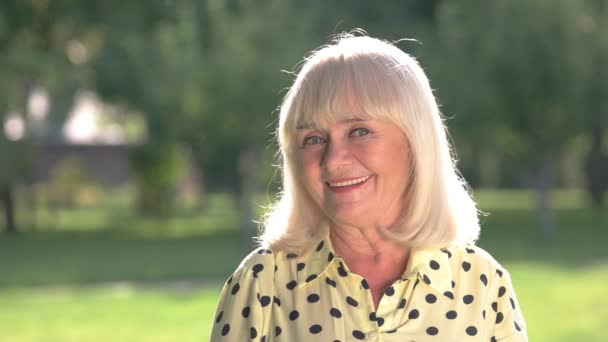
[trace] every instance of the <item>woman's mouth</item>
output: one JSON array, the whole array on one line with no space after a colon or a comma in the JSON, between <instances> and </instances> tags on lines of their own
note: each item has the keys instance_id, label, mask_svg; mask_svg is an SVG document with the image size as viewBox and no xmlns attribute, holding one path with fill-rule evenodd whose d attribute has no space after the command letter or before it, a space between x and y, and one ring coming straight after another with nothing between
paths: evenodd
<instances>
[{"instance_id":1,"label":"woman's mouth","mask_svg":"<svg viewBox=\"0 0 608 342\"><path fill-rule=\"evenodd\" d=\"M353 188L358 185L360 185L366 182L371 176L365 176L363 177L350 179L333 182L327 182L327 183L332 190L337 190Z\"/></svg>"}]
</instances>

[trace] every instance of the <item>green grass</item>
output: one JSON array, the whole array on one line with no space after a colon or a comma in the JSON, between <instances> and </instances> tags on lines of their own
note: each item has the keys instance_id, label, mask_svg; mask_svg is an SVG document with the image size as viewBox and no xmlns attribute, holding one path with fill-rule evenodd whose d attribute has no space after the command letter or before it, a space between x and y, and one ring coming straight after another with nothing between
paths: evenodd
<instances>
[{"instance_id":1,"label":"green grass","mask_svg":"<svg viewBox=\"0 0 608 342\"><path fill-rule=\"evenodd\" d=\"M36 289L27 288L15 289L6 289L0 292L0 340L5 341L132 341L208 341L209 326L214 314L217 295L216 289L192 291L160 289L141 289L128 286L115 286L96 288L81 288L67 287Z\"/></svg>"},{"instance_id":2,"label":"green grass","mask_svg":"<svg viewBox=\"0 0 608 342\"><path fill-rule=\"evenodd\" d=\"M187 212L162 224L132 216L124 206L104 211L98 208L63 210L52 214L63 223L60 229L47 222L55 222L46 217L36 231L28 231L16 237L0 237L0 341L207 341L220 285L246 252L239 244L234 211L228 196L212 196L204 213ZM532 210L534 201L531 192L483 192L475 193L483 209L491 214L483 219L481 246L492 253L510 272L527 322L530 341L607 341L608 335L602 324L608 321L608 247L608 212L585 209L580 192L559 192L555 194L558 226L554 237L546 242L538 233L536 212Z\"/></svg>"},{"instance_id":3,"label":"green grass","mask_svg":"<svg viewBox=\"0 0 608 342\"><path fill-rule=\"evenodd\" d=\"M519 263L507 264L522 309L527 322L530 341L608 341L608 332L605 325L608 320L608 298L605 294L608 287L608 263L604 260L602 265L575 268L555 266L533 263Z\"/></svg>"}]
</instances>

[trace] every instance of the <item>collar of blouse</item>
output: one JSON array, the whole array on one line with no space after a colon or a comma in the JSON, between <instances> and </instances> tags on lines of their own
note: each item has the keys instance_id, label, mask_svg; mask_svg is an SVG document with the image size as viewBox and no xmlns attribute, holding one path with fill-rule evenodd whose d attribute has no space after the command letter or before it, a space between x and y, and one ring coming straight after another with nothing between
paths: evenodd
<instances>
[{"instance_id":1,"label":"collar of blouse","mask_svg":"<svg viewBox=\"0 0 608 342\"><path fill-rule=\"evenodd\" d=\"M431 248L412 248L409 258L408 264L401 277L395 283L395 285L415 277L417 278L417 282L421 282L425 283L440 294L451 291L453 287L451 270L449 266L448 259L451 255L447 249ZM356 274L350 272L347 266L339 256L335 254L330 242L329 236L327 235L317 243L316 248L305 255L301 256L290 254L287 258L297 258L298 263L305 261L307 267L300 272L297 272L297 280L298 287L303 286L308 283L316 281L323 281L323 275L331 268L335 268L338 274L342 276L354 276L364 279Z\"/></svg>"}]
</instances>

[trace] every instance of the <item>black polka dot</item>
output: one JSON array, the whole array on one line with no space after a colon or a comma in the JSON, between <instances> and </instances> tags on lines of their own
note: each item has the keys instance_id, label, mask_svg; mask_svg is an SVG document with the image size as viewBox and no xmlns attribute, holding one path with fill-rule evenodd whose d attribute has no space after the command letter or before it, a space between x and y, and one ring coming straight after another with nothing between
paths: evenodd
<instances>
[{"instance_id":1,"label":"black polka dot","mask_svg":"<svg viewBox=\"0 0 608 342\"><path fill-rule=\"evenodd\" d=\"M230 326L229 324L225 324L222 329L221 334L222 336L226 336L229 332L230 330Z\"/></svg>"},{"instance_id":2,"label":"black polka dot","mask_svg":"<svg viewBox=\"0 0 608 342\"><path fill-rule=\"evenodd\" d=\"M497 269L496 272L499 276L500 277L504 276L503 275L503 271L502 271L499 269Z\"/></svg>"},{"instance_id":3,"label":"black polka dot","mask_svg":"<svg viewBox=\"0 0 608 342\"><path fill-rule=\"evenodd\" d=\"M318 294L311 294L307 297L307 301L310 303L313 303L318 302L320 298Z\"/></svg>"},{"instance_id":4,"label":"black polka dot","mask_svg":"<svg viewBox=\"0 0 608 342\"><path fill-rule=\"evenodd\" d=\"M495 323L498 324L502 322L504 318L504 315L500 312L498 312L496 316L496 320Z\"/></svg>"},{"instance_id":5,"label":"black polka dot","mask_svg":"<svg viewBox=\"0 0 608 342\"><path fill-rule=\"evenodd\" d=\"M394 329L386 331L387 334L392 334L396 332L397 330L398 329Z\"/></svg>"},{"instance_id":6,"label":"black polka dot","mask_svg":"<svg viewBox=\"0 0 608 342\"><path fill-rule=\"evenodd\" d=\"M475 336L477 334L477 330L476 327L472 326L468 326L470 327L467 327L465 331L466 331L466 333L470 336Z\"/></svg>"},{"instance_id":7,"label":"black polka dot","mask_svg":"<svg viewBox=\"0 0 608 342\"><path fill-rule=\"evenodd\" d=\"M452 255L450 251L445 248L442 248L441 250L442 252L447 254L449 259L450 258L451 258Z\"/></svg>"},{"instance_id":8,"label":"black polka dot","mask_svg":"<svg viewBox=\"0 0 608 342\"><path fill-rule=\"evenodd\" d=\"M427 294L425 298L426 302L430 304L432 304L436 302L437 301L437 297L435 295L431 294Z\"/></svg>"},{"instance_id":9,"label":"black polka dot","mask_svg":"<svg viewBox=\"0 0 608 342\"><path fill-rule=\"evenodd\" d=\"M316 248L316 250L317 252L321 250L322 249L324 245L324 241L321 241Z\"/></svg>"},{"instance_id":10,"label":"black polka dot","mask_svg":"<svg viewBox=\"0 0 608 342\"><path fill-rule=\"evenodd\" d=\"M290 281L290 282L286 284L287 289L292 290L297 286L297 282L294 280Z\"/></svg>"},{"instance_id":11,"label":"black polka dot","mask_svg":"<svg viewBox=\"0 0 608 342\"><path fill-rule=\"evenodd\" d=\"M492 342L497 342L496 338L494 337L496 336L492 336L490 340Z\"/></svg>"},{"instance_id":12,"label":"black polka dot","mask_svg":"<svg viewBox=\"0 0 608 342\"><path fill-rule=\"evenodd\" d=\"M271 300L269 296L263 296L259 299L260 301L262 307L264 307L271 303L270 302Z\"/></svg>"},{"instance_id":13,"label":"black polka dot","mask_svg":"<svg viewBox=\"0 0 608 342\"><path fill-rule=\"evenodd\" d=\"M261 254L272 254L272 251L268 249L261 249L256 253Z\"/></svg>"},{"instance_id":14,"label":"black polka dot","mask_svg":"<svg viewBox=\"0 0 608 342\"><path fill-rule=\"evenodd\" d=\"M420 281L420 280L421 279L417 278L414 284L413 289L415 289L418 285Z\"/></svg>"},{"instance_id":15,"label":"black polka dot","mask_svg":"<svg viewBox=\"0 0 608 342\"><path fill-rule=\"evenodd\" d=\"M450 291L446 291L445 293L444 291L444 296L445 296L451 299L454 299L454 296L452 292Z\"/></svg>"},{"instance_id":16,"label":"black polka dot","mask_svg":"<svg viewBox=\"0 0 608 342\"><path fill-rule=\"evenodd\" d=\"M482 316L485 321L486 315L486 310L483 310L482 312Z\"/></svg>"},{"instance_id":17,"label":"black polka dot","mask_svg":"<svg viewBox=\"0 0 608 342\"><path fill-rule=\"evenodd\" d=\"M446 313L446 318L451 319L455 319L457 316L457 312L453 310L451 310Z\"/></svg>"},{"instance_id":18,"label":"black polka dot","mask_svg":"<svg viewBox=\"0 0 608 342\"><path fill-rule=\"evenodd\" d=\"M347 275L347 273L343 265L342 264L341 262L340 265L337 270L338 270L339 275L342 277L346 277Z\"/></svg>"},{"instance_id":19,"label":"black polka dot","mask_svg":"<svg viewBox=\"0 0 608 342\"><path fill-rule=\"evenodd\" d=\"M348 304L354 307L357 307L358 306L358 302L356 300L349 296L347 296L346 301Z\"/></svg>"},{"instance_id":20,"label":"black polka dot","mask_svg":"<svg viewBox=\"0 0 608 342\"><path fill-rule=\"evenodd\" d=\"M466 304L471 304L473 302L474 298L472 295L465 295L463 298L463 302Z\"/></svg>"},{"instance_id":21,"label":"black polka dot","mask_svg":"<svg viewBox=\"0 0 608 342\"><path fill-rule=\"evenodd\" d=\"M517 323L515 321L514 323L514 327L515 327L517 331L521 331L521 329Z\"/></svg>"},{"instance_id":22,"label":"black polka dot","mask_svg":"<svg viewBox=\"0 0 608 342\"><path fill-rule=\"evenodd\" d=\"M300 271L305 268L305 263L298 263L297 266L297 271Z\"/></svg>"},{"instance_id":23,"label":"black polka dot","mask_svg":"<svg viewBox=\"0 0 608 342\"><path fill-rule=\"evenodd\" d=\"M362 288L365 289L369 289L369 285L367 281L364 279L362 279L361 284Z\"/></svg>"},{"instance_id":24,"label":"black polka dot","mask_svg":"<svg viewBox=\"0 0 608 342\"><path fill-rule=\"evenodd\" d=\"M415 309L414 309L409 312L408 317L410 319L417 319L419 316L419 311Z\"/></svg>"},{"instance_id":25,"label":"black polka dot","mask_svg":"<svg viewBox=\"0 0 608 342\"><path fill-rule=\"evenodd\" d=\"M322 331L322 327L320 325L316 324L311 326L310 325L309 332L313 334L317 334L321 332Z\"/></svg>"},{"instance_id":26,"label":"black polka dot","mask_svg":"<svg viewBox=\"0 0 608 342\"><path fill-rule=\"evenodd\" d=\"M290 254L287 254L287 258L290 259L297 258L297 254L292 253L288 253Z\"/></svg>"},{"instance_id":27,"label":"black polka dot","mask_svg":"<svg viewBox=\"0 0 608 342\"><path fill-rule=\"evenodd\" d=\"M328 277L326 277L325 280L327 284L335 288L336 288L336 282Z\"/></svg>"},{"instance_id":28,"label":"black polka dot","mask_svg":"<svg viewBox=\"0 0 608 342\"><path fill-rule=\"evenodd\" d=\"M331 252L329 252L328 257L328 262L331 262L333 260L334 256L335 255Z\"/></svg>"},{"instance_id":29,"label":"black polka dot","mask_svg":"<svg viewBox=\"0 0 608 342\"><path fill-rule=\"evenodd\" d=\"M273 301L276 305L280 307L281 306L281 302L279 298L277 297L273 297Z\"/></svg>"},{"instance_id":30,"label":"black polka dot","mask_svg":"<svg viewBox=\"0 0 608 342\"><path fill-rule=\"evenodd\" d=\"M256 274L260 272L264 269L264 266L261 264L257 264L255 265L254 265L252 269L254 273L254 276L258 276Z\"/></svg>"},{"instance_id":31,"label":"black polka dot","mask_svg":"<svg viewBox=\"0 0 608 342\"><path fill-rule=\"evenodd\" d=\"M494 312L497 312L497 302L493 302L491 305L492 308Z\"/></svg>"},{"instance_id":32,"label":"black polka dot","mask_svg":"<svg viewBox=\"0 0 608 342\"><path fill-rule=\"evenodd\" d=\"M378 326L379 327L380 327L384 324L385 320L381 317L378 317L376 320L376 322Z\"/></svg>"},{"instance_id":33,"label":"black polka dot","mask_svg":"<svg viewBox=\"0 0 608 342\"><path fill-rule=\"evenodd\" d=\"M231 284L231 283L233 279L233 275L231 275L227 281L227 284Z\"/></svg>"},{"instance_id":34,"label":"black polka dot","mask_svg":"<svg viewBox=\"0 0 608 342\"><path fill-rule=\"evenodd\" d=\"M219 322L221 319L223 315L223 311L221 311L217 316L215 322L215 323L219 323Z\"/></svg>"},{"instance_id":35,"label":"black polka dot","mask_svg":"<svg viewBox=\"0 0 608 342\"><path fill-rule=\"evenodd\" d=\"M251 327L250 330L250 338L253 339L257 337L257 330L253 327Z\"/></svg>"},{"instance_id":36,"label":"black polka dot","mask_svg":"<svg viewBox=\"0 0 608 342\"><path fill-rule=\"evenodd\" d=\"M231 291L231 294L234 295L239 291L240 287L239 283L236 283L233 287Z\"/></svg>"},{"instance_id":37,"label":"black polka dot","mask_svg":"<svg viewBox=\"0 0 608 342\"><path fill-rule=\"evenodd\" d=\"M472 265L468 262L464 261L463 263L462 261L462 267L465 272L468 272L470 270L471 266Z\"/></svg>"},{"instance_id":38,"label":"black polka dot","mask_svg":"<svg viewBox=\"0 0 608 342\"><path fill-rule=\"evenodd\" d=\"M242 314L244 318L248 318L248 317L250 313L250 307L249 306L245 307L242 311Z\"/></svg>"},{"instance_id":39,"label":"black polka dot","mask_svg":"<svg viewBox=\"0 0 608 342\"><path fill-rule=\"evenodd\" d=\"M515 303L513 299L514 298L509 298L510 302L511 305L514 310L515 310Z\"/></svg>"},{"instance_id":40,"label":"black polka dot","mask_svg":"<svg viewBox=\"0 0 608 342\"><path fill-rule=\"evenodd\" d=\"M473 249L469 248L465 248L466 252L470 254L475 253L475 251Z\"/></svg>"},{"instance_id":41,"label":"black polka dot","mask_svg":"<svg viewBox=\"0 0 608 342\"><path fill-rule=\"evenodd\" d=\"M353 336L354 337L359 340L363 340L365 338L365 334L362 332L358 330L353 330L352 334Z\"/></svg>"},{"instance_id":42,"label":"black polka dot","mask_svg":"<svg viewBox=\"0 0 608 342\"><path fill-rule=\"evenodd\" d=\"M439 331L438 330L436 327L431 326L426 329L426 332L427 334L432 336L437 335Z\"/></svg>"},{"instance_id":43,"label":"black polka dot","mask_svg":"<svg viewBox=\"0 0 608 342\"><path fill-rule=\"evenodd\" d=\"M275 272L277 272L278 268L275 264L274 271Z\"/></svg>"},{"instance_id":44,"label":"black polka dot","mask_svg":"<svg viewBox=\"0 0 608 342\"><path fill-rule=\"evenodd\" d=\"M371 312L369 316L369 318L371 321L375 321L377 319L376 314L375 312Z\"/></svg>"},{"instance_id":45,"label":"black polka dot","mask_svg":"<svg viewBox=\"0 0 608 342\"><path fill-rule=\"evenodd\" d=\"M502 297L506 292L506 288L502 286L499 289L498 293L498 297Z\"/></svg>"},{"instance_id":46,"label":"black polka dot","mask_svg":"<svg viewBox=\"0 0 608 342\"><path fill-rule=\"evenodd\" d=\"M289 315L289 319L292 321L297 319L299 316L299 312L296 310L292 310L294 311L291 311Z\"/></svg>"},{"instance_id":47,"label":"black polka dot","mask_svg":"<svg viewBox=\"0 0 608 342\"><path fill-rule=\"evenodd\" d=\"M406 299L402 299L398 307L398 309L402 309L405 308L407 302Z\"/></svg>"},{"instance_id":48,"label":"black polka dot","mask_svg":"<svg viewBox=\"0 0 608 342\"><path fill-rule=\"evenodd\" d=\"M454 288L455 288L455 284L456 285L454 281L451 281L451 287Z\"/></svg>"},{"instance_id":49,"label":"black polka dot","mask_svg":"<svg viewBox=\"0 0 608 342\"><path fill-rule=\"evenodd\" d=\"M388 288L385 292L386 295L390 296L394 295L395 291L393 287L392 286Z\"/></svg>"},{"instance_id":50,"label":"black polka dot","mask_svg":"<svg viewBox=\"0 0 608 342\"><path fill-rule=\"evenodd\" d=\"M485 285L483 286L487 286L488 280L485 274L481 274L480 277L481 282Z\"/></svg>"},{"instance_id":51,"label":"black polka dot","mask_svg":"<svg viewBox=\"0 0 608 342\"><path fill-rule=\"evenodd\" d=\"M331 309L330 310L330 314L331 316L336 318L340 318L342 317L342 313L337 308L333 308Z\"/></svg>"},{"instance_id":52,"label":"black polka dot","mask_svg":"<svg viewBox=\"0 0 608 342\"><path fill-rule=\"evenodd\" d=\"M431 284L431 280L430 279L427 275L423 275L423 281L428 285L430 285Z\"/></svg>"},{"instance_id":53,"label":"black polka dot","mask_svg":"<svg viewBox=\"0 0 608 342\"><path fill-rule=\"evenodd\" d=\"M266 341L266 336L262 336L261 340L259 341L264 342Z\"/></svg>"},{"instance_id":54,"label":"black polka dot","mask_svg":"<svg viewBox=\"0 0 608 342\"><path fill-rule=\"evenodd\" d=\"M317 278L317 275L315 274L313 274L311 275L306 278L306 282L309 282Z\"/></svg>"},{"instance_id":55,"label":"black polka dot","mask_svg":"<svg viewBox=\"0 0 608 342\"><path fill-rule=\"evenodd\" d=\"M433 270L437 270L440 269L440 266L438 262L434 260L431 260L429 264L430 266Z\"/></svg>"},{"instance_id":56,"label":"black polka dot","mask_svg":"<svg viewBox=\"0 0 608 342\"><path fill-rule=\"evenodd\" d=\"M281 334L282 330L279 326L276 326L275 329L275 336L279 336Z\"/></svg>"}]
</instances>

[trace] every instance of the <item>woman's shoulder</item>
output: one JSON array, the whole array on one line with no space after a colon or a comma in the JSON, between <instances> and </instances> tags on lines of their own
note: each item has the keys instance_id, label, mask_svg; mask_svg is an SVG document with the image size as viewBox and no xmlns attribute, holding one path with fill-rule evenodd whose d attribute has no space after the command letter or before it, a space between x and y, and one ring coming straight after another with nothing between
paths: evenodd
<instances>
[{"instance_id":1,"label":"woman's shoulder","mask_svg":"<svg viewBox=\"0 0 608 342\"><path fill-rule=\"evenodd\" d=\"M475 245L459 245L445 248L441 248L441 251L447 254L450 261L453 266L463 268L468 268L468 266L483 269L498 269L503 272L505 271L504 267L487 251L480 247Z\"/></svg>"},{"instance_id":2,"label":"woman's shoulder","mask_svg":"<svg viewBox=\"0 0 608 342\"><path fill-rule=\"evenodd\" d=\"M245 256L240 263L232 275L251 274L254 278L258 278L261 275L269 273L268 271L273 269L275 265L275 256L276 252L268 248L258 247Z\"/></svg>"},{"instance_id":3,"label":"woman's shoulder","mask_svg":"<svg viewBox=\"0 0 608 342\"><path fill-rule=\"evenodd\" d=\"M459 279L469 286L477 285L481 286L480 290L487 288L500 287L504 283L510 283L510 275L507 269L492 255L481 247L473 245L465 245L463 246L454 246L440 249L447 255L447 262L451 276L454 280Z\"/></svg>"}]
</instances>

